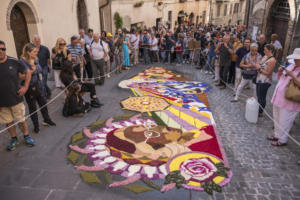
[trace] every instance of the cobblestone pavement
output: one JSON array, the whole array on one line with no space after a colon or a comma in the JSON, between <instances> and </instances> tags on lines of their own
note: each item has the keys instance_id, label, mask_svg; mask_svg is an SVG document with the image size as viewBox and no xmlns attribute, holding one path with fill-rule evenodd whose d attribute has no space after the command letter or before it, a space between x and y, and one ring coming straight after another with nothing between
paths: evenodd
<instances>
[{"instance_id":1,"label":"cobblestone pavement","mask_svg":"<svg viewBox=\"0 0 300 200\"><path fill-rule=\"evenodd\" d=\"M103 199L107 200L114 199L122 200L137 199L158 199L173 200L177 199L210 200L216 199L225 200L242 200L246 199L267 200L300 200L300 166L296 164L300 158L300 147L291 141L286 147L272 147L266 139L266 136L272 134L272 121L266 117L260 118L258 124L250 124L244 119L245 99L241 99L239 103L230 103L234 93L229 89L220 90L214 86L211 76L189 66L170 66L169 68L194 80L207 83L211 89L208 95L209 101L233 174L231 182L225 187L223 192L210 197L204 193L176 190L163 194L159 192L152 192L136 195L119 188L110 189L103 185L88 184L81 181L79 174L67 160L67 146L72 135L87 125L95 121L109 118L123 113L119 105L119 101L131 95L130 91L118 88L117 84L122 80L127 79L146 68L146 66L139 66L118 75L114 75L101 87L97 87L97 91L105 106L99 109L93 109L85 118L64 118L61 114L64 96L60 97L48 107L53 119L58 125L53 128L42 128L41 133L33 136L37 143L35 148L27 148L22 144L13 152L8 152L4 150L9 138L7 133L0 134L0 143L2 147L0 151L0 199L7 200L64 200ZM300 121L298 117L290 134L300 141ZM269 101L274 89L275 82L269 92L267 110L270 114L272 109ZM250 94L252 90L245 90L245 94ZM55 89L53 96L59 92Z\"/></svg>"}]
</instances>

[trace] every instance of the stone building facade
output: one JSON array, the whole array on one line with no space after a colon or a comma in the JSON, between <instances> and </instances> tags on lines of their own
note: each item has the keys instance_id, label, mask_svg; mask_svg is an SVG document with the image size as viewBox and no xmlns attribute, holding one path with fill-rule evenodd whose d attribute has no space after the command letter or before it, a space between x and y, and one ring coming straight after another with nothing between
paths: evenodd
<instances>
[{"instance_id":1,"label":"stone building facade","mask_svg":"<svg viewBox=\"0 0 300 200\"><path fill-rule=\"evenodd\" d=\"M209 20L212 24L221 25L240 25L244 24L245 14L246 12L247 0L210 0L210 5L211 5L210 9L211 13L209 19Z\"/></svg>"},{"instance_id":2,"label":"stone building facade","mask_svg":"<svg viewBox=\"0 0 300 200\"><path fill-rule=\"evenodd\" d=\"M116 12L120 14L123 20L123 26L128 29L135 26L139 26L141 27L145 25L148 27L155 26L161 23L170 27L173 28L179 23L185 20L189 20L193 23L208 23L209 17L209 0L142 0L144 1L136 0L100 0L100 5L105 5L101 10L103 11L101 16L102 28L108 31L115 32L115 27L113 17Z\"/></svg>"},{"instance_id":3,"label":"stone building facade","mask_svg":"<svg viewBox=\"0 0 300 200\"><path fill-rule=\"evenodd\" d=\"M1 0L0 15L0 33L1 31L0 40L6 41L7 49L7 54L11 56L20 56L23 46L32 40L34 35L37 34L41 37L42 44L43 44L50 48L54 46L58 37L63 37L69 44L70 36L79 32L79 28L85 28L90 27L99 33L100 29L99 6L98 0L46 0Z\"/></svg>"},{"instance_id":4,"label":"stone building facade","mask_svg":"<svg viewBox=\"0 0 300 200\"><path fill-rule=\"evenodd\" d=\"M284 48L283 51L283 55L285 56L293 51L293 49L300 46L300 22L299 18L300 6L300 0L249 0L249 14L247 14L247 18L249 33L252 33L253 29L257 28L257 35L261 33L265 33L268 41L270 41L270 37L273 32L279 35L279 40Z\"/></svg>"}]
</instances>

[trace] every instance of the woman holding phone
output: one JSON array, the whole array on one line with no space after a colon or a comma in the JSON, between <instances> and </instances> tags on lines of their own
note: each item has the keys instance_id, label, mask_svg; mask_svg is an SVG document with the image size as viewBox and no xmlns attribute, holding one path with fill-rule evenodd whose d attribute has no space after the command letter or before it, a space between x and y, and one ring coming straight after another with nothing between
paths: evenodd
<instances>
[{"instance_id":1,"label":"woman holding phone","mask_svg":"<svg viewBox=\"0 0 300 200\"><path fill-rule=\"evenodd\" d=\"M290 64L287 68L281 67L279 68L278 73L279 81L274 92L272 100L273 107L274 127L274 135L267 138L269 140L273 141L271 144L274 146L285 146L287 143L290 130L296 117L300 111L300 102L292 101L285 98L285 93L288 86L291 80L293 80L295 85L300 88L300 48L296 48L293 53L293 54L287 57L289 59L294 59L294 64Z\"/></svg>"}]
</instances>

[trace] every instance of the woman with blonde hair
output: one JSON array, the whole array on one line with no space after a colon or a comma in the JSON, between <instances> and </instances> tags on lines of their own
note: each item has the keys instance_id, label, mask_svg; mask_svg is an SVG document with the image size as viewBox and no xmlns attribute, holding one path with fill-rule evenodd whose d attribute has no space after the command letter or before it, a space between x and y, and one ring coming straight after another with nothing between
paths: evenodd
<instances>
[{"instance_id":1,"label":"woman with blonde hair","mask_svg":"<svg viewBox=\"0 0 300 200\"><path fill-rule=\"evenodd\" d=\"M52 67L54 71L54 74L55 84L57 88L64 88L64 84L61 81L59 77L60 77L60 73L62 69L63 64L67 59L70 52L67 48L66 45L66 41L62 38L58 38L55 46L52 50L52 57L51 55L52 61Z\"/></svg>"},{"instance_id":2,"label":"woman with blonde hair","mask_svg":"<svg viewBox=\"0 0 300 200\"><path fill-rule=\"evenodd\" d=\"M41 67L37 61L37 57L38 51L35 45L31 43L29 43L24 46L22 55L20 59L20 61L26 68L32 72L31 75L31 79L29 85L29 87L25 95L25 98L28 105L30 116L34 126L34 133L38 133L40 129L39 128L38 113L36 112L37 108L36 104L38 103L39 107L41 108L41 112L44 119L43 125L51 126L55 126L56 125L50 118L46 104L47 103L45 93L45 89L43 84L42 83L42 71Z\"/></svg>"}]
</instances>

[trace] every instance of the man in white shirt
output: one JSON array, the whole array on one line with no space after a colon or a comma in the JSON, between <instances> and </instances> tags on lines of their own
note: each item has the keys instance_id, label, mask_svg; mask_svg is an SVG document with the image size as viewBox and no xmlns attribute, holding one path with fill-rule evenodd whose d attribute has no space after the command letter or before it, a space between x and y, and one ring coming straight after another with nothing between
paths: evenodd
<instances>
[{"instance_id":1,"label":"man in white shirt","mask_svg":"<svg viewBox=\"0 0 300 200\"><path fill-rule=\"evenodd\" d=\"M133 49L134 53L133 51L134 59L133 64L136 65L138 64L139 52L139 40L140 42L139 32L134 30L131 35L131 42Z\"/></svg>"},{"instance_id":2,"label":"man in white shirt","mask_svg":"<svg viewBox=\"0 0 300 200\"><path fill-rule=\"evenodd\" d=\"M104 70L105 62L104 58L108 56L108 53L109 51L107 43L100 39L100 35L97 33L94 34L94 39L91 43L89 52L91 59L93 74L94 79L95 77L95 84L102 85L104 84L105 77L104 76Z\"/></svg>"},{"instance_id":3,"label":"man in white shirt","mask_svg":"<svg viewBox=\"0 0 300 200\"><path fill-rule=\"evenodd\" d=\"M281 44L279 40L278 39L278 35L276 34L272 34L271 37L271 43L275 48L274 56L276 60L280 62L281 61L282 51L283 49Z\"/></svg>"},{"instance_id":4,"label":"man in white shirt","mask_svg":"<svg viewBox=\"0 0 300 200\"><path fill-rule=\"evenodd\" d=\"M152 64L155 60L155 56L157 61L157 62L161 62L159 61L158 46L158 42L157 38L156 38L154 33L152 34L151 35L150 46L150 50L151 54L150 52L151 58L150 56L151 62Z\"/></svg>"}]
</instances>

